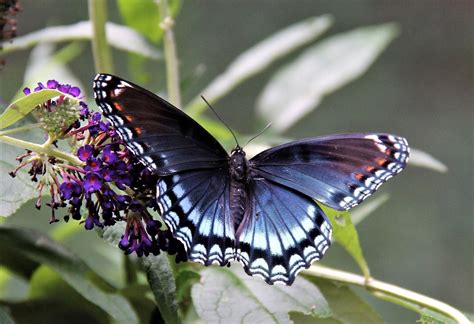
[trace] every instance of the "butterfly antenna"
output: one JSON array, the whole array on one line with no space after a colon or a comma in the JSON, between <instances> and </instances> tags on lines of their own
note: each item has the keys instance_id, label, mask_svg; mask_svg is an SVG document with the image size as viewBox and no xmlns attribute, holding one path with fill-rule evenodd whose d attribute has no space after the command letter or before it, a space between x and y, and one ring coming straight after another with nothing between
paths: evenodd
<instances>
[{"instance_id":1,"label":"butterfly antenna","mask_svg":"<svg viewBox=\"0 0 474 324\"><path fill-rule=\"evenodd\" d=\"M229 130L233 137L236 143L237 147L241 148L237 140L237 138L235 134L232 130L227 124L217 113L207 100L201 94L201 97L208 106L216 116L228 130Z\"/></svg>"},{"instance_id":2,"label":"butterfly antenna","mask_svg":"<svg viewBox=\"0 0 474 324\"><path fill-rule=\"evenodd\" d=\"M272 122L269 122L261 131L248 140L244 147L246 146L252 141L264 133L272 124Z\"/></svg>"}]
</instances>

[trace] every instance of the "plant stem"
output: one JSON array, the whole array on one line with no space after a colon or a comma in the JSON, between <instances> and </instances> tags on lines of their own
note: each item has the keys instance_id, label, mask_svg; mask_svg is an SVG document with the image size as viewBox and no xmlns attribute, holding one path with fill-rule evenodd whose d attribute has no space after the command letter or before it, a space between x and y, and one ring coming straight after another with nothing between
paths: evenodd
<instances>
[{"instance_id":1,"label":"plant stem","mask_svg":"<svg viewBox=\"0 0 474 324\"><path fill-rule=\"evenodd\" d=\"M459 323L470 323L470 321L458 310L440 301L406 289L390 284L371 278L367 281L365 277L355 274L318 265L314 265L304 271L305 274L320 277L347 284L358 286L364 288L378 298L384 299L414 310L412 307L406 307L411 303L418 305L443 314L455 320Z\"/></svg>"},{"instance_id":2,"label":"plant stem","mask_svg":"<svg viewBox=\"0 0 474 324\"><path fill-rule=\"evenodd\" d=\"M64 161L66 161L71 164L80 166L84 164L83 162L76 157L72 155L59 150L52 147L48 145L42 145L25 141L7 136L0 136L0 142L11 145L17 147L33 151L42 154L55 157Z\"/></svg>"},{"instance_id":3,"label":"plant stem","mask_svg":"<svg viewBox=\"0 0 474 324\"><path fill-rule=\"evenodd\" d=\"M4 131L0 131L0 137L7 135L13 134L21 132L30 131L31 129L40 127L41 124L40 123L36 123L34 124L29 124L25 126L9 129Z\"/></svg>"},{"instance_id":4,"label":"plant stem","mask_svg":"<svg viewBox=\"0 0 474 324\"><path fill-rule=\"evenodd\" d=\"M175 40L173 31L174 21L169 13L168 0L159 0L160 20L160 26L164 31L164 39L163 37L167 80L167 84L168 100L177 107L181 108L181 100L179 74L179 65Z\"/></svg>"},{"instance_id":5,"label":"plant stem","mask_svg":"<svg viewBox=\"0 0 474 324\"><path fill-rule=\"evenodd\" d=\"M109 73L113 73L113 66L110 48L107 41L106 29L107 15L107 0L89 0L88 4L90 20L92 24L92 44L95 69L97 73L101 73L105 72Z\"/></svg>"}]
</instances>

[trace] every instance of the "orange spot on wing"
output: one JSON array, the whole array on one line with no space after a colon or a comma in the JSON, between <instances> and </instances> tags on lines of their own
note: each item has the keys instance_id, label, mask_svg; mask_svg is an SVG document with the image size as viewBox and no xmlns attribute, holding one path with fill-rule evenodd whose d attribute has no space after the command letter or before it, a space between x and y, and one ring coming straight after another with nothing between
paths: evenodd
<instances>
[{"instance_id":1,"label":"orange spot on wing","mask_svg":"<svg viewBox=\"0 0 474 324\"><path fill-rule=\"evenodd\" d=\"M376 163L381 166L382 166L388 161L385 159L380 159L382 158L378 159L377 158Z\"/></svg>"},{"instance_id":2,"label":"orange spot on wing","mask_svg":"<svg viewBox=\"0 0 474 324\"><path fill-rule=\"evenodd\" d=\"M130 115L123 115L124 118L129 122L133 121L134 117Z\"/></svg>"},{"instance_id":3,"label":"orange spot on wing","mask_svg":"<svg viewBox=\"0 0 474 324\"><path fill-rule=\"evenodd\" d=\"M369 166L371 165L367 166L366 165L365 169L367 172L372 173L375 169L375 167L373 166Z\"/></svg>"},{"instance_id":4,"label":"orange spot on wing","mask_svg":"<svg viewBox=\"0 0 474 324\"><path fill-rule=\"evenodd\" d=\"M137 128L134 128L134 132L135 131L137 135L141 135L143 131L143 129L139 127L135 127Z\"/></svg>"},{"instance_id":5,"label":"orange spot on wing","mask_svg":"<svg viewBox=\"0 0 474 324\"><path fill-rule=\"evenodd\" d=\"M115 108L119 111L123 111L124 107L118 103L116 101L114 104Z\"/></svg>"},{"instance_id":6,"label":"orange spot on wing","mask_svg":"<svg viewBox=\"0 0 474 324\"><path fill-rule=\"evenodd\" d=\"M355 176L356 179L360 181L361 180L365 177L364 176L362 173L356 173Z\"/></svg>"}]
</instances>

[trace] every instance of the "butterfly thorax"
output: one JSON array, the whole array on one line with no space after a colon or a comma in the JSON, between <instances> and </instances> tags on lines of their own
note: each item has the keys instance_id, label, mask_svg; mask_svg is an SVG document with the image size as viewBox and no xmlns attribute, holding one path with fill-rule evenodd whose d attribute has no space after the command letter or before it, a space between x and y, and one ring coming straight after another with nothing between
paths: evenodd
<instances>
[{"instance_id":1,"label":"butterfly thorax","mask_svg":"<svg viewBox=\"0 0 474 324\"><path fill-rule=\"evenodd\" d=\"M230 180L230 208L235 230L238 228L244 216L248 195L248 162L246 158L245 153L240 147L233 150L229 160Z\"/></svg>"}]
</instances>

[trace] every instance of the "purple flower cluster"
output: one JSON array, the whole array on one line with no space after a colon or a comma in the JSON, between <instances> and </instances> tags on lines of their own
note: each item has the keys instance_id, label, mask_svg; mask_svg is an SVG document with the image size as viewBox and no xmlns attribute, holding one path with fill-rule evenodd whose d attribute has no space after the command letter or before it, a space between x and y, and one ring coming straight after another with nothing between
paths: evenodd
<instances>
[{"instance_id":1,"label":"purple flower cluster","mask_svg":"<svg viewBox=\"0 0 474 324\"><path fill-rule=\"evenodd\" d=\"M44 102L41 106L40 104L35 111L39 116L42 126L47 132L51 136L55 138L62 138L67 137L69 131L73 128L79 128L79 120L85 121L89 116L89 110L86 103L82 100L80 88L66 84L62 84L55 80L48 80L45 85L40 82L37 85L33 90L34 93L46 89L52 89L60 91L65 94ZM22 90L25 95L30 95L33 91L27 87ZM74 101L70 99L74 97Z\"/></svg>"},{"instance_id":2,"label":"purple flower cluster","mask_svg":"<svg viewBox=\"0 0 474 324\"><path fill-rule=\"evenodd\" d=\"M46 159L34 152L29 152L19 158L21 165L10 174L14 176L21 167L31 164L30 174L33 181L38 181L38 190L40 194L36 206L40 208L43 189L48 186L52 201L47 204L52 210L51 222L57 222L56 213L60 207L68 207L68 213L64 217L65 222L71 219L83 221L86 230L113 225L119 221L126 221L126 228L118 246L128 254L135 253L139 256L159 253L164 250L171 254L177 254L177 261L187 260L181 244L174 239L170 231L160 229L162 224L151 216L152 210L157 212L158 208L155 197L155 186L158 179L156 175L152 174L130 155L110 124L103 121L100 113L90 113L86 104L80 101L76 106L77 118L68 128L62 130L62 138L67 138L76 148L73 152L77 159L77 163L73 165L53 158ZM79 100L80 89L50 79L45 86L40 82L34 91L45 89L56 89ZM44 120L48 119L46 113L55 114L63 99L59 98L54 102L50 101L42 105ZM31 89L25 88L24 93L27 95L31 93ZM24 158L29 159L22 164Z\"/></svg>"}]
</instances>

